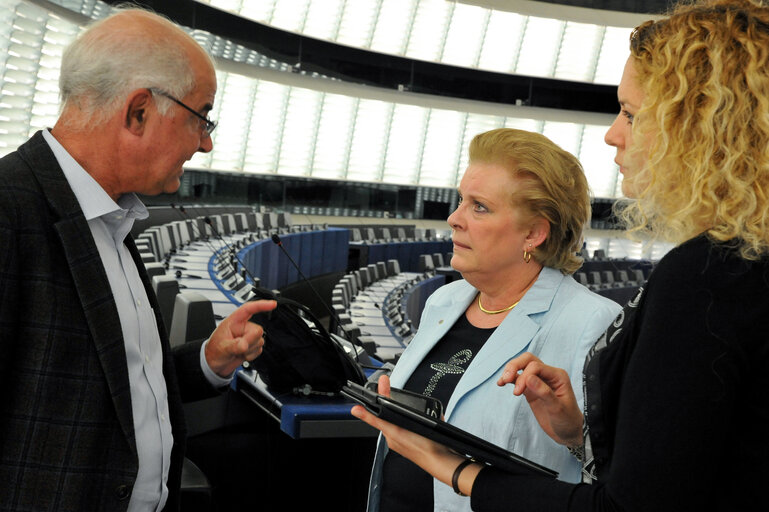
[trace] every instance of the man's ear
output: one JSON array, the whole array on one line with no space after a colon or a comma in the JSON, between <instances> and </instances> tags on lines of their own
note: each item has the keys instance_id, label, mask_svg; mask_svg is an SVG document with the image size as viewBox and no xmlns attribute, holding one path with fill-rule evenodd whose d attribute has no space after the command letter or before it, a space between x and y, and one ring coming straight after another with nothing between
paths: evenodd
<instances>
[{"instance_id":1,"label":"man's ear","mask_svg":"<svg viewBox=\"0 0 769 512\"><path fill-rule=\"evenodd\" d=\"M152 99L152 93L147 89L138 89L131 92L125 102L124 107L124 120L125 118L124 128L128 130L134 135L141 136L145 130L148 117L149 106Z\"/></svg>"}]
</instances>

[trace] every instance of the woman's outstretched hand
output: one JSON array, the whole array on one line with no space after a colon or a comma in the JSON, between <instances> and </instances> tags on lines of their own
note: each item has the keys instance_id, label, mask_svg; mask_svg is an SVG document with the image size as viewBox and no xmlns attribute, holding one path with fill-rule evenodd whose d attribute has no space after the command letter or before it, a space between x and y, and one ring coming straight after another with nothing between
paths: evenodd
<instances>
[{"instance_id":1,"label":"woman's outstretched hand","mask_svg":"<svg viewBox=\"0 0 769 512\"><path fill-rule=\"evenodd\" d=\"M497 383L500 387L511 383L515 385L513 392L516 396L524 395L540 425L547 434L559 444L570 446L578 446L583 444L582 428L583 416L573 391L569 376L565 370L545 365L535 356L529 353L525 353L507 363L502 376Z\"/></svg>"}]
</instances>

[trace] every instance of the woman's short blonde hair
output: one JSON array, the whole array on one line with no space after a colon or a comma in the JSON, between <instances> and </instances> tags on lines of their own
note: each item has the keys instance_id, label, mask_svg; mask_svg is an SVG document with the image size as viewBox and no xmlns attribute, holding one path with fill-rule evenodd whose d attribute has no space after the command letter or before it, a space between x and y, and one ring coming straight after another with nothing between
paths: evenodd
<instances>
[{"instance_id":1,"label":"woman's short blonde hair","mask_svg":"<svg viewBox=\"0 0 769 512\"><path fill-rule=\"evenodd\" d=\"M631 55L645 99L634 121L633 138L648 146L643 149L650 156L637 177L637 201L630 202L619 214L633 231L640 231L678 243L704 232L717 241L732 241L744 258L755 259L769 251L769 86L769 9L749 0L707 0L677 5L668 18L641 24L631 35Z\"/></svg>"},{"instance_id":2,"label":"woman's short blonde hair","mask_svg":"<svg viewBox=\"0 0 769 512\"><path fill-rule=\"evenodd\" d=\"M581 164L575 157L542 135L516 129L502 128L479 134L474 137L469 146L469 163L488 163L504 166L522 185L510 199L515 208L520 208L529 215L546 219L550 225L550 233L546 240L532 252L533 257L543 265L557 269L566 275L574 272L582 265L583 259L577 254L582 245L582 232L591 215L591 210L588 186Z\"/></svg>"}]
</instances>

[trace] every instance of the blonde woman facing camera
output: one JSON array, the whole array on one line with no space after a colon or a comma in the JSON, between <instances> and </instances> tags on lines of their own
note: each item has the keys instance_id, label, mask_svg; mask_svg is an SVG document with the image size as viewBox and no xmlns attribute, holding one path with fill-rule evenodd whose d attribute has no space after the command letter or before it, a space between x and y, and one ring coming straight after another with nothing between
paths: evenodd
<instances>
[{"instance_id":1,"label":"blonde woman facing camera","mask_svg":"<svg viewBox=\"0 0 769 512\"><path fill-rule=\"evenodd\" d=\"M591 216L586 178L577 159L541 135L513 129L500 129L477 135L469 146L469 165L459 185L460 204L447 220L453 231L454 254L450 264L465 278L442 287L429 298L422 315L419 331L403 354L391 375L393 386L436 397L446 406L445 420L505 448L558 471L566 481L578 481L581 467L564 446L559 445L542 432L525 400L495 385L508 361L527 351L552 364L568 368L578 380L587 350L616 315L620 306L587 290L569 276L583 263L576 253L580 247L583 227ZM458 496L380 441L372 476L369 510L391 511L426 510L470 510L469 499Z\"/></svg>"},{"instance_id":2,"label":"blonde woman facing camera","mask_svg":"<svg viewBox=\"0 0 769 512\"><path fill-rule=\"evenodd\" d=\"M588 353L584 369L584 408L580 405L572 371L527 353L510 362L498 384L516 384L510 395L525 397L546 433L560 445L583 447L584 484L574 485L525 474L513 475L469 463L435 443L381 421L357 407L352 413L382 429L390 446L463 494L472 494L473 510L578 511L651 511L714 510L747 511L769 510L769 495L764 488L769 477L769 342L769 32L769 7L747 0L713 0L679 5L668 18L640 25L631 36L631 53L617 92L621 111L605 138L617 151L617 161L624 176L623 191L634 200L623 212L629 226L679 243L661 260L644 287Z\"/></svg>"}]
</instances>

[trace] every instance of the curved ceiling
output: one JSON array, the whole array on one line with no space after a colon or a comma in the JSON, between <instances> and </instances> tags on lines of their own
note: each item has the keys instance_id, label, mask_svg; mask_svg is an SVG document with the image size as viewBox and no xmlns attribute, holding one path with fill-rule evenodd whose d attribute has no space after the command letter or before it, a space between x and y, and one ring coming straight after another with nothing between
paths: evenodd
<instances>
[{"instance_id":1,"label":"curved ceiling","mask_svg":"<svg viewBox=\"0 0 769 512\"><path fill-rule=\"evenodd\" d=\"M143 4L190 28L204 30L247 47L276 60L290 64L304 72L314 72L352 82L393 89L497 103L526 105L547 108L605 113L616 113L616 86L605 85L500 73L460 67L379 53L329 42L282 30L231 14L192 0L143 0ZM665 0L649 1L609 0L544 0L549 3L566 4L579 7L604 8L637 12L647 9L659 11L665 7ZM517 6L514 0L470 0L466 3L506 5L511 11ZM111 4L123 4L123 0L106 1ZM537 4L541 7L543 2L524 2L520 4Z\"/></svg>"},{"instance_id":2,"label":"curved ceiling","mask_svg":"<svg viewBox=\"0 0 769 512\"><path fill-rule=\"evenodd\" d=\"M665 12L671 3L669 0L537 0L546 3L604 10L644 14L656 14Z\"/></svg>"}]
</instances>

